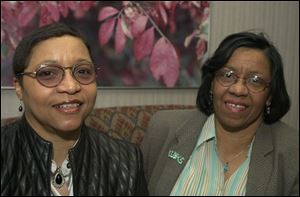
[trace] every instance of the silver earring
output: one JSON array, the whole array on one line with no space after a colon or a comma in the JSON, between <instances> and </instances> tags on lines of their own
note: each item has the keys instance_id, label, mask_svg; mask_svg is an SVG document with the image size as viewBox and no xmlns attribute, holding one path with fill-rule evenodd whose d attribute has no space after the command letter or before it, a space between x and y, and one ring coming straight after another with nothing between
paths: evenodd
<instances>
[{"instance_id":1,"label":"silver earring","mask_svg":"<svg viewBox=\"0 0 300 197\"><path fill-rule=\"evenodd\" d=\"M209 96L209 105L211 113L214 112L213 101L213 94L211 90L210 89Z\"/></svg>"},{"instance_id":2,"label":"silver earring","mask_svg":"<svg viewBox=\"0 0 300 197\"><path fill-rule=\"evenodd\" d=\"M271 108L269 104L267 107L266 105L266 112L269 116L270 114Z\"/></svg>"},{"instance_id":3,"label":"silver earring","mask_svg":"<svg viewBox=\"0 0 300 197\"><path fill-rule=\"evenodd\" d=\"M212 103L213 101L213 95L211 89L209 94L210 98L210 102Z\"/></svg>"}]
</instances>

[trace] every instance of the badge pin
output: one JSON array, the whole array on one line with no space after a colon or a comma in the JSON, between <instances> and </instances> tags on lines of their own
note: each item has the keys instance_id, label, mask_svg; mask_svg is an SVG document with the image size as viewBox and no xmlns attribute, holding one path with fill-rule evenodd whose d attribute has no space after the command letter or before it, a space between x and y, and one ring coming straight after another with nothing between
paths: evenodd
<instances>
[{"instance_id":1,"label":"badge pin","mask_svg":"<svg viewBox=\"0 0 300 197\"><path fill-rule=\"evenodd\" d=\"M178 152L171 150L170 150L168 154L168 157L175 160L181 165L183 163L184 159L185 158L181 156Z\"/></svg>"}]
</instances>

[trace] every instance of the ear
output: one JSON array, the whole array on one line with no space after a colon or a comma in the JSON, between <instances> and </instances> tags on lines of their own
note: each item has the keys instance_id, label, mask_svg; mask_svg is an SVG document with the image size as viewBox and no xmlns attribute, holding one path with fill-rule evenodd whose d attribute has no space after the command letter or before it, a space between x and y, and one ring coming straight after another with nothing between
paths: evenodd
<instances>
[{"instance_id":1,"label":"ear","mask_svg":"<svg viewBox=\"0 0 300 197\"><path fill-rule=\"evenodd\" d=\"M13 81L16 92L17 95L20 100L23 100L23 89L22 85L21 85L19 80L15 77L14 77Z\"/></svg>"}]
</instances>

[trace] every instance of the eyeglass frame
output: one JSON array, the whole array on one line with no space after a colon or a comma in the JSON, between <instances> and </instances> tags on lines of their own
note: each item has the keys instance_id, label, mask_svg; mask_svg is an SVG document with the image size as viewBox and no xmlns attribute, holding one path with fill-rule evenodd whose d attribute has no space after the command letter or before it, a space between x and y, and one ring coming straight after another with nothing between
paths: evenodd
<instances>
[{"instance_id":1,"label":"eyeglass frame","mask_svg":"<svg viewBox=\"0 0 300 197\"><path fill-rule=\"evenodd\" d=\"M17 73L16 76L18 78L24 76L28 76L32 78L35 78L42 86L50 88L56 87L63 81L65 74L65 70L70 69L71 71L72 77L79 83L83 85L88 85L92 83L96 80L96 71L100 69L98 68L96 68L94 64L91 62L81 62L71 66L65 67L61 65L57 64L48 64L44 63L37 66L39 67L33 72L27 72ZM37 76L39 71L42 71L40 70L47 67L54 67L58 68L63 71L62 77L61 78L57 84L52 86L48 86L44 84L39 80ZM75 69L84 64L85 63L90 65L95 69L91 69L93 70L94 78L91 82L87 83L86 84L79 81L74 74L75 70Z\"/></svg>"},{"instance_id":2,"label":"eyeglass frame","mask_svg":"<svg viewBox=\"0 0 300 197\"><path fill-rule=\"evenodd\" d=\"M239 77L238 74L237 76L233 70L227 69L227 72L224 68L217 71L214 78L223 86L225 87L229 87L237 83L238 79L242 79L246 81L245 85L250 92L254 93L258 93L262 92L267 88L269 87L271 82L268 82L266 81L262 78L256 75L257 74L250 75L247 77ZM255 78L261 80L261 83L262 81L264 85L261 90L257 91L253 91L253 90L251 87L250 89L247 81L250 79L251 79ZM222 82L220 78L217 77L219 76L223 76L223 78L225 74L229 73L229 72L235 77L234 82L233 80L230 84L226 85Z\"/></svg>"}]
</instances>

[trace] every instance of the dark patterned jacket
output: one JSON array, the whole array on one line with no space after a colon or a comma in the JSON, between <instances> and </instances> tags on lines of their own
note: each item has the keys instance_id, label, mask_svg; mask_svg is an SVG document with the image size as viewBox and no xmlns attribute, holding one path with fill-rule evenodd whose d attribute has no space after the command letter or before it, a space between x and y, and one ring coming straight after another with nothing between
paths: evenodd
<instances>
[{"instance_id":1,"label":"dark patterned jacket","mask_svg":"<svg viewBox=\"0 0 300 197\"><path fill-rule=\"evenodd\" d=\"M90 128L83 126L80 138L74 148L69 151L69 157L73 178L73 187L74 195L96 196L111 195L147 195L148 193L143 171L142 160L142 156L139 147L128 142L114 139L104 134ZM31 196L42 195L51 195L51 188L50 183L51 179L52 143L46 141L36 134L36 133L28 124L24 115L20 121L11 124L1 128L1 195L27 195Z\"/></svg>"}]
</instances>

